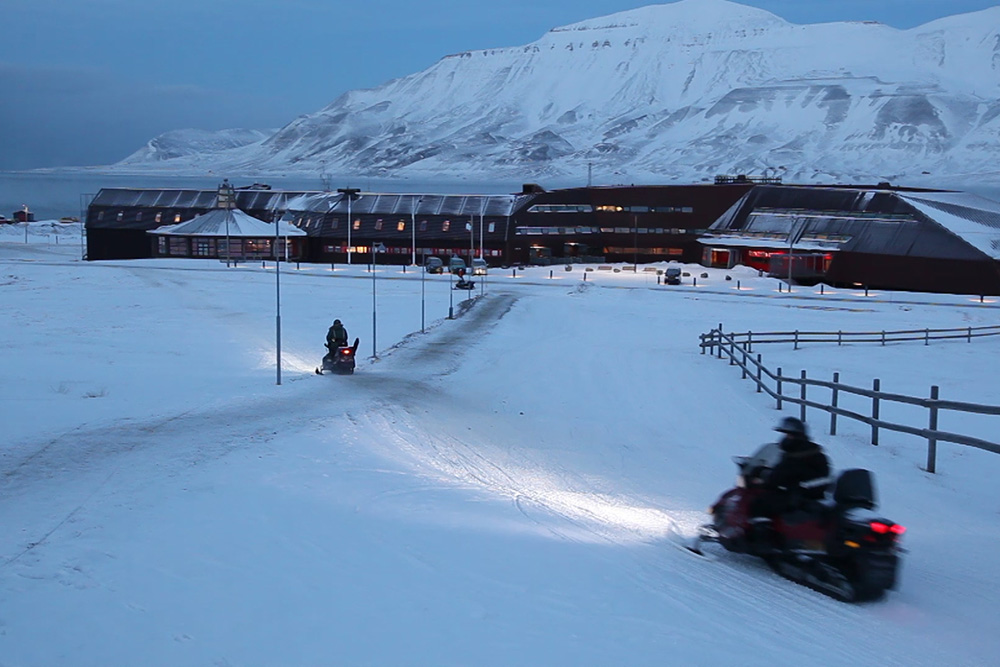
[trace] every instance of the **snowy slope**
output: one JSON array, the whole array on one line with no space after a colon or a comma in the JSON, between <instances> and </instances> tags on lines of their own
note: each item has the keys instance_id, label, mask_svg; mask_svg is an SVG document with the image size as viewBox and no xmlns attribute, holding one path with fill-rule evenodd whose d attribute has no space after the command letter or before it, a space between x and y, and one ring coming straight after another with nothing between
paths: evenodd
<instances>
[{"instance_id":1,"label":"snowy slope","mask_svg":"<svg viewBox=\"0 0 1000 667\"><path fill-rule=\"evenodd\" d=\"M779 578L751 558L696 559L667 544L670 526L690 530L736 472L729 458L771 438L780 413L726 362L698 353L697 335L723 320L729 330L863 330L994 324L998 305L947 295L877 294L803 290L781 294L752 271L731 271L743 289L714 269L697 286L659 287L649 274L560 272L551 279L546 268L490 275L483 299L450 321L448 278L383 269L306 267L281 272L283 383L275 385L275 277L272 269L186 260L81 263L75 244L13 234L0 240L5 316L0 358L0 419L6 428L0 456L0 665L610 665L989 665L1000 650L995 624L1000 575L991 565L1000 542L995 488L1000 456L941 444L937 476L923 473L924 446L917 438L884 434L879 448L867 444L867 429L841 420L838 437L827 437L823 418L810 414L809 423L839 468L862 466L877 472L884 514L908 526L901 587L877 604L845 605ZM879 376L884 390L919 394L934 382L948 399L999 403L997 338L934 344L765 347L767 362L866 385ZM340 316L371 356L373 288L377 294L379 360L364 359L352 377L313 376L329 320ZM423 305L428 331L419 333Z\"/></svg>"},{"instance_id":2,"label":"snowy slope","mask_svg":"<svg viewBox=\"0 0 1000 667\"><path fill-rule=\"evenodd\" d=\"M672 4L650 6L553 29L536 42L519 47L466 52L446 57L426 70L371 89L349 92L321 111L298 118L263 142L212 159L215 168L242 171L329 171L387 177L484 178L537 176L555 179L586 174L588 163L609 181L712 178L716 173L769 173L797 181L900 179L997 171L993 157L1000 144L1000 7L939 20L904 32L878 23L791 24L768 12L723 0L683 0ZM181 170L191 163L181 158L170 165Z\"/></svg>"}]
</instances>

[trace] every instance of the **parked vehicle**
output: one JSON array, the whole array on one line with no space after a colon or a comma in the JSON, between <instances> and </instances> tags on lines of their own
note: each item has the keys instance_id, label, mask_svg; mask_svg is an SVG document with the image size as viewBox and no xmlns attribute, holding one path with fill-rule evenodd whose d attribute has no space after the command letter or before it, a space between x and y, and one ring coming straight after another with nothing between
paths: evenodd
<instances>
[{"instance_id":1,"label":"parked vehicle","mask_svg":"<svg viewBox=\"0 0 1000 667\"><path fill-rule=\"evenodd\" d=\"M432 256L425 259L425 269L427 273L438 274L442 274L444 265L442 259Z\"/></svg>"},{"instance_id":2,"label":"parked vehicle","mask_svg":"<svg viewBox=\"0 0 1000 667\"><path fill-rule=\"evenodd\" d=\"M681 284L681 278L682 272L680 268L676 267L668 267L664 273L664 283L670 285L676 285Z\"/></svg>"},{"instance_id":3,"label":"parked vehicle","mask_svg":"<svg viewBox=\"0 0 1000 667\"><path fill-rule=\"evenodd\" d=\"M472 263L473 275L486 275L488 267L485 259L479 258L473 258Z\"/></svg>"},{"instance_id":4,"label":"parked vehicle","mask_svg":"<svg viewBox=\"0 0 1000 667\"><path fill-rule=\"evenodd\" d=\"M457 256L453 256L450 260L449 265L449 271L454 274L457 274L460 270L464 272L466 269L466 265L463 259Z\"/></svg>"}]
</instances>

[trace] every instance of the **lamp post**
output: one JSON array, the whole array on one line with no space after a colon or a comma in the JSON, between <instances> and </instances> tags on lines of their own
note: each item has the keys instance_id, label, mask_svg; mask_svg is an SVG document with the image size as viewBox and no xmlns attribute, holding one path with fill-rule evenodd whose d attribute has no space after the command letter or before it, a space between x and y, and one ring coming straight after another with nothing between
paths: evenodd
<instances>
[{"instance_id":1,"label":"lamp post","mask_svg":"<svg viewBox=\"0 0 1000 667\"><path fill-rule=\"evenodd\" d=\"M453 314L453 295L454 291L453 282L454 273L449 269L449 312L448 319L454 319Z\"/></svg>"},{"instance_id":2,"label":"lamp post","mask_svg":"<svg viewBox=\"0 0 1000 667\"><path fill-rule=\"evenodd\" d=\"M425 286L426 266L426 262L423 262L421 269L422 270L421 281L421 333L425 333Z\"/></svg>"},{"instance_id":3,"label":"lamp post","mask_svg":"<svg viewBox=\"0 0 1000 667\"><path fill-rule=\"evenodd\" d=\"M415 213L417 208L422 201L422 197L418 197L413 202L411 209L411 225L412 243L411 247L412 251L411 266L416 266L416 236Z\"/></svg>"},{"instance_id":4,"label":"lamp post","mask_svg":"<svg viewBox=\"0 0 1000 667\"><path fill-rule=\"evenodd\" d=\"M279 210L275 210L273 217L275 228L275 236L273 244L273 256L275 263L276 287L276 384L281 386L281 326L280 303L280 258L279 251L280 229L281 223L286 222L287 210L280 217L278 214Z\"/></svg>"},{"instance_id":5,"label":"lamp post","mask_svg":"<svg viewBox=\"0 0 1000 667\"><path fill-rule=\"evenodd\" d=\"M385 246L381 243L375 244L373 241L372 246L372 289L373 311L372 315L373 319L373 328L372 332L373 348L372 359L378 359L376 339L377 335L376 281L376 253L385 251Z\"/></svg>"},{"instance_id":6,"label":"lamp post","mask_svg":"<svg viewBox=\"0 0 1000 667\"><path fill-rule=\"evenodd\" d=\"M361 190L354 188L338 188L338 192L342 194L347 199L348 211L347 229L348 233L347 240L347 264L351 266L352 260L352 248L351 233L353 225L351 206L353 200L360 198L358 194Z\"/></svg>"}]
</instances>

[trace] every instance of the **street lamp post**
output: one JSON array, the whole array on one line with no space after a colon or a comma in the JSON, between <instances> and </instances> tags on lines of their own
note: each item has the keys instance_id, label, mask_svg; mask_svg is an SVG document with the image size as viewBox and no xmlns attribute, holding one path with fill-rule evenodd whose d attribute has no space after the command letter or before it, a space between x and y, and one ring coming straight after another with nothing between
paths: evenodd
<instances>
[{"instance_id":1,"label":"street lamp post","mask_svg":"<svg viewBox=\"0 0 1000 667\"><path fill-rule=\"evenodd\" d=\"M453 295L454 291L453 282L454 272L449 269L449 312L448 319L454 319L453 314Z\"/></svg>"},{"instance_id":2,"label":"street lamp post","mask_svg":"<svg viewBox=\"0 0 1000 667\"><path fill-rule=\"evenodd\" d=\"M412 243L411 247L412 251L411 266L416 266L416 235L415 214L417 206L422 202L422 198L418 197L413 202L411 209L411 225Z\"/></svg>"},{"instance_id":3,"label":"street lamp post","mask_svg":"<svg viewBox=\"0 0 1000 667\"><path fill-rule=\"evenodd\" d=\"M376 339L377 335L377 319L376 286L376 253L385 251L385 246L381 243L375 244L373 241L372 248L372 276L373 324L372 336L373 344L373 350L372 359L378 359Z\"/></svg>"},{"instance_id":4,"label":"street lamp post","mask_svg":"<svg viewBox=\"0 0 1000 667\"><path fill-rule=\"evenodd\" d=\"M421 279L421 333L425 333L425 288L426 266L426 261L421 268L422 272Z\"/></svg>"},{"instance_id":5,"label":"street lamp post","mask_svg":"<svg viewBox=\"0 0 1000 667\"><path fill-rule=\"evenodd\" d=\"M352 247L351 234L353 223L351 209L352 201L358 198L359 189L349 188L338 188L338 192L342 194L347 200L348 209L347 232L348 232L347 241L348 245L347 250L347 264L351 266L352 260Z\"/></svg>"},{"instance_id":6,"label":"street lamp post","mask_svg":"<svg viewBox=\"0 0 1000 667\"><path fill-rule=\"evenodd\" d=\"M273 216L275 228L275 236L273 244L273 256L275 263L276 285L276 384L281 386L281 326L280 303L280 257L279 253L280 227L285 220L287 215L287 210L279 217L277 209Z\"/></svg>"}]
</instances>

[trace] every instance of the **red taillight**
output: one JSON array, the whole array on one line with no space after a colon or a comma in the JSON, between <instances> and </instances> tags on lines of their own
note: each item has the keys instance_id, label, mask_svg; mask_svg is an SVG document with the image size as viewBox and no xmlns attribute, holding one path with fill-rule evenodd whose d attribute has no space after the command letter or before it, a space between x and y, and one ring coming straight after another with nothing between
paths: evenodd
<instances>
[{"instance_id":1,"label":"red taillight","mask_svg":"<svg viewBox=\"0 0 1000 667\"><path fill-rule=\"evenodd\" d=\"M341 354L344 355L350 355L353 353L351 349L348 348L346 349L341 350Z\"/></svg>"},{"instance_id":2,"label":"red taillight","mask_svg":"<svg viewBox=\"0 0 1000 667\"><path fill-rule=\"evenodd\" d=\"M890 528L887 524L880 522L874 521L869 524L872 532L879 534L884 534L889 532Z\"/></svg>"},{"instance_id":3,"label":"red taillight","mask_svg":"<svg viewBox=\"0 0 1000 667\"><path fill-rule=\"evenodd\" d=\"M877 534L882 534L891 533L896 536L902 535L907 530L904 526L897 524L888 524L878 521L874 521L869 523L871 531Z\"/></svg>"}]
</instances>

